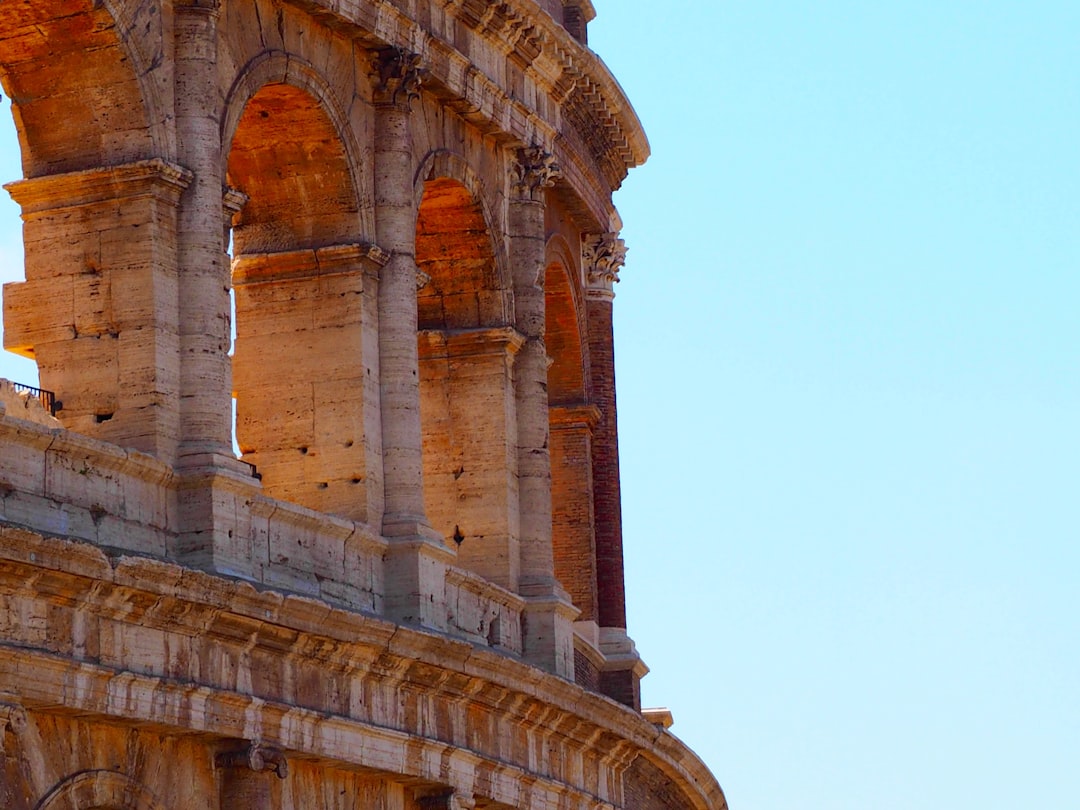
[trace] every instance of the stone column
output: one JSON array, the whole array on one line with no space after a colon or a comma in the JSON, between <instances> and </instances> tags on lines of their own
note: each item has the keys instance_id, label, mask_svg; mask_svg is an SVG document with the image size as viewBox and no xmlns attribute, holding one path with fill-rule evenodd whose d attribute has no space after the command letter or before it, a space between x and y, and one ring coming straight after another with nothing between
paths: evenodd
<instances>
[{"instance_id":1,"label":"stone column","mask_svg":"<svg viewBox=\"0 0 1080 810\"><path fill-rule=\"evenodd\" d=\"M179 350L180 442L177 461L180 526L176 543L168 550L171 557L187 565L244 577L253 576L250 547L244 544L237 516L246 512L236 509L259 488L248 467L235 459L232 448L232 398L230 346L230 269L227 262L223 215L243 201L223 188L222 149L218 116L219 97L217 55L219 0L177 0L174 5L175 125L179 159L195 176L181 200L177 232L177 263L179 275Z\"/></svg>"},{"instance_id":2,"label":"stone column","mask_svg":"<svg viewBox=\"0 0 1080 810\"><path fill-rule=\"evenodd\" d=\"M373 61L375 80L375 148L374 152L376 241L390 256L382 271L378 292L380 400L382 432L384 499L382 534L392 541L386 556L386 615L398 621L439 628L445 627L444 566L453 556L430 525L425 512L422 466L422 437L417 336L417 294L418 276L415 259L416 215L413 188L414 161L411 132L411 102L418 97L422 74L418 56L395 47L378 51Z\"/></svg>"},{"instance_id":3,"label":"stone column","mask_svg":"<svg viewBox=\"0 0 1080 810\"><path fill-rule=\"evenodd\" d=\"M614 287L625 258L625 243L614 233L583 235L582 264L585 269L590 398L600 411L600 418L595 428L592 446L593 490L596 544L597 612L600 628L600 647L606 661L600 676L601 692L635 709L640 709L639 681L647 671L626 631L626 619L621 520L621 507L612 322Z\"/></svg>"},{"instance_id":4,"label":"stone column","mask_svg":"<svg viewBox=\"0 0 1080 810\"><path fill-rule=\"evenodd\" d=\"M548 359L545 342L545 191L560 175L552 156L536 146L519 150L514 163L508 218L510 256L515 296L515 327L525 340L515 361L514 374L517 421L518 478L520 511L520 592L528 601L525 618L525 656L532 664L573 679L573 644L572 621L576 611L555 578L552 540L551 469L550 465L547 384Z\"/></svg>"},{"instance_id":5,"label":"stone column","mask_svg":"<svg viewBox=\"0 0 1080 810\"><path fill-rule=\"evenodd\" d=\"M186 457L214 454L232 458L231 409L229 269L224 260L222 221L223 188L220 132L217 111L218 102L217 47L219 10L218 0L177 0L175 7L175 124L180 160L195 176L183 198L178 223L177 247L180 282L180 419L181 429L180 466L205 464L205 459L184 461Z\"/></svg>"},{"instance_id":6,"label":"stone column","mask_svg":"<svg viewBox=\"0 0 1080 810\"><path fill-rule=\"evenodd\" d=\"M288 765L284 752L254 743L245 749L218 754L215 763L221 772L220 787L220 807L229 810L269 810L271 795L271 773L284 780L288 774Z\"/></svg>"}]
</instances>

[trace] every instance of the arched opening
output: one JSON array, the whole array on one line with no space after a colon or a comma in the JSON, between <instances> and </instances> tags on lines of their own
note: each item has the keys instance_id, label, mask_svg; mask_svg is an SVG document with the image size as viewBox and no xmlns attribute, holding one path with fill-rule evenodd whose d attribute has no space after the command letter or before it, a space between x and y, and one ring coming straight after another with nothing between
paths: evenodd
<instances>
[{"instance_id":1,"label":"arched opening","mask_svg":"<svg viewBox=\"0 0 1080 810\"><path fill-rule=\"evenodd\" d=\"M106 5L92 0L42 0L38 2L0 2L0 75L5 93L13 99L25 177L30 178L120 164L147 158L154 155L153 139L136 73L118 34L116 23Z\"/></svg>"},{"instance_id":2,"label":"arched opening","mask_svg":"<svg viewBox=\"0 0 1080 810\"><path fill-rule=\"evenodd\" d=\"M4 192L0 197L0 284L17 283L23 281L23 254L22 231L19 206ZM16 129L12 120L10 100L5 97L0 100L0 182L5 183L17 180L21 175L21 154ZM0 352L0 378L35 386L39 385L38 370L33 358L20 355L10 351ZM0 302L4 294L0 289Z\"/></svg>"},{"instance_id":3,"label":"arched opening","mask_svg":"<svg viewBox=\"0 0 1080 810\"><path fill-rule=\"evenodd\" d=\"M298 86L267 83L247 101L237 123L228 155L227 178L238 212L232 214L232 270L236 324L233 377L237 409L236 437L243 458L257 466L266 492L275 497L359 521L374 520L368 508L381 497L379 476L372 476L377 449L365 438L378 433L377 424L365 424L377 418L377 288L370 278L365 283L366 248L358 242L360 219L349 156L337 130L319 100Z\"/></svg>"},{"instance_id":4,"label":"arched opening","mask_svg":"<svg viewBox=\"0 0 1080 810\"><path fill-rule=\"evenodd\" d=\"M585 361L582 349L581 330L581 321L568 270L561 260L550 260L545 271L545 343L551 362L548 372L548 396L550 405L574 405L585 401Z\"/></svg>"},{"instance_id":5,"label":"arched opening","mask_svg":"<svg viewBox=\"0 0 1080 810\"><path fill-rule=\"evenodd\" d=\"M597 592L591 462L592 429L598 416L596 409L587 405L580 305L575 296L573 266L565 256L559 255L549 247L545 278L546 346L551 362L548 373L550 445L552 487L552 537L555 574L581 612L578 621L595 622L597 618ZM586 670L580 661L576 670Z\"/></svg>"},{"instance_id":6,"label":"arched opening","mask_svg":"<svg viewBox=\"0 0 1080 810\"><path fill-rule=\"evenodd\" d=\"M515 591L519 578L516 416L512 366L522 338L509 326L512 297L508 284L502 282L487 220L479 200L460 181L443 177L426 181L418 210L415 253L422 286L418 291L419 352L425 507L430 522L458 552L459 563L501 586Z\"/></svg>"},{"instance_id":7,"label":"arched opening","mask_svg":"<svg viewBox=\"0 0 1080 810\"><path fill-rule=\"evenodd\" d=\"M22 209L25 280L6 284L4 296L4 347L36 362L41 386L54 392L64 408L58 414L67 428L170 459L178 440L178 395L175 370L162 361L177 353L176 284L173 236L179 197L191 176L155 157L154 132L132 56L107 3L76 0L0 3L0 81L11 100L24 179L11 183L7 189Z\"/></svg>"}]
</instances>

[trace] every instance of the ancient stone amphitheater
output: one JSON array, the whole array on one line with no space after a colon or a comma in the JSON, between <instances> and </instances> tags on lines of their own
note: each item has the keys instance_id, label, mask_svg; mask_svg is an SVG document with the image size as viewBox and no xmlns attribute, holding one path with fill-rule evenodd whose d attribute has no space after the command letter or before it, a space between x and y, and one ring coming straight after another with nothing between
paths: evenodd
<instances>
[{"instance_id":1,"label":"ancient stone amphitheater","mask_svg":"<svg viewBox=\"0 0 1080 810\"><path fill-rule=\"evenodd\" d=\"M626 632L612 341L612 289L625 254L611 193L648 154L646 138L622 90L586 44L589 0L0 0L0 81L12 102L25 177L5 187L23 210L26 280L4 287L4 348L36 360L43 392L0 384L0 807L12 810L412 810L416 808L725 808L723 793L705 766L668 731L664 712L641 712L638 683L646 670Z\"/></svg>"}]
</instances>

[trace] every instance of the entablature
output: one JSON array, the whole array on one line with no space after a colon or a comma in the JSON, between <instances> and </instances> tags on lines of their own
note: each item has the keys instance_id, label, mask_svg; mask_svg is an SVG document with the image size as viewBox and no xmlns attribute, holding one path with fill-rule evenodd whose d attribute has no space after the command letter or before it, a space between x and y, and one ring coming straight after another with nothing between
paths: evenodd
<instances>
[{"instance_id":1,"label":"entablature","mask_svg":"<svg viewBox=\"0 0 1080 810\"><path fill-rule=\"evenodd\" d=\"M423 87L485 135L510 147L545 145L555 149L559 162L581 166L566 177L598 223L612 219L610 193L621 185L630 168L643 164L650 154L648 141L627 97L602 60L534 0L443 0L431 3L430 12L414 20L402 0L377 0L373 3L321 0L293 0L294 4L334 30L372 48L391 46L420 55L425 72ZM507 74L507 63L522 73L524 84L516 87ZM501 64L482 58L485 47L505 58ZM586 17L596 14L589 4Z\"/></svg>"}]
</instances>

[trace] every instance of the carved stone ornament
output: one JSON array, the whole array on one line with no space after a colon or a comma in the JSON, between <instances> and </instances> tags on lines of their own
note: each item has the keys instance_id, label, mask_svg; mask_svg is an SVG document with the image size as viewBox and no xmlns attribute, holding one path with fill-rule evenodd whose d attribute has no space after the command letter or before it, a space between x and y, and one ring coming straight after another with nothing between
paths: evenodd
<instances>
[{"instance_id":1,"label":"carved stone ornament","mask_svg":"<svg viewBox=\"0 0 1080 810\"><path fill-rule=\"evenodd\" d=\"M619 272L625 262L627 248L623 239L619 238L617 233L584 235L582 243L582 264L585 274L586 286L590 293L613 295L614 284L619 282Z\"/></svg>"},{"instance_id":2,"label":"carved stone ornament","mask_svg":"<svg viewBox=\"0 0 1080 810\"><path fill-rule=\"evenodd\" d=\"M420 89L425 71L420 65L421 56L399 47L392 47L380 49L375 55L373 65L377 79L376 88L376 101L385 104L409 106L413 100L420 97Z\"/></svg>"},{"instance_id":3,"label":"carved stone ornament","mask_svg":"<svg viewBox=\"0 0 1080 810\"><path fill-rule=\"evenodd\" d=\"M541 199L542 190L552 186L561 175L561 170L553 156L542 148L534 146L518 150L517 158L512 167L514 175L514 189L517 196L524 199L537 200Z\"/></svg>"},{"instance_id":4,"label":"carved stone ornament","mask_svg":"<svg viewBox=\"0 0 1080 810\"><path fill-rule=\"evenodd\" d=\"M281 750L256 743L252 743L248 748L219 754L216 758L217 766L225 768L247 768L254 772L273 771L281 780L288 776L288 765L285 755Z\"/></svg>"}]
</instances>

